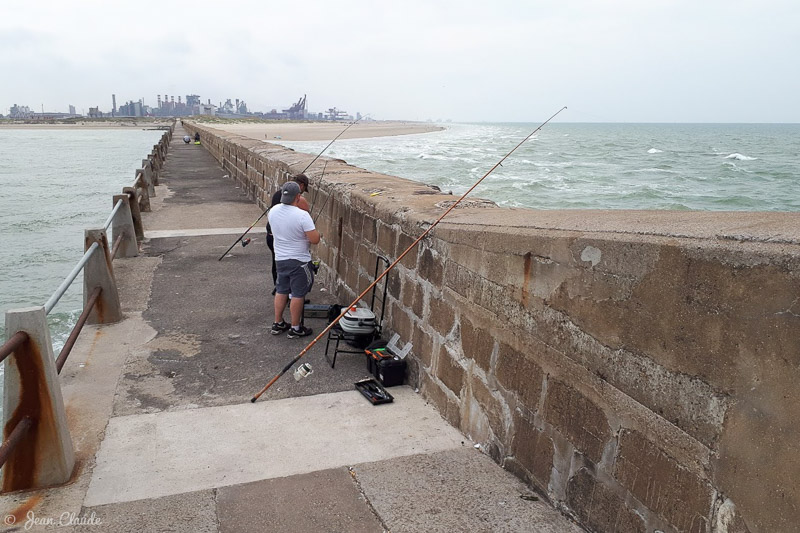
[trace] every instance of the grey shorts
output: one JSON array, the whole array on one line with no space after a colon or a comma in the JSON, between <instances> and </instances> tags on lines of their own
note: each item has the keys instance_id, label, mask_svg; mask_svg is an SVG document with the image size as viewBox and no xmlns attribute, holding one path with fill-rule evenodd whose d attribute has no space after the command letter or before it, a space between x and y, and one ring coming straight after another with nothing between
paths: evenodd
<instances>
[{"instance_id":1,"label":"grey shorts","mask_svg":"<svg viewBox=\"0 0 800 533\"><path fill-rule=\"evenodd\" d=\"M310 291L313 284L314 278L310 263L292 259L276 261L277 272L276 293L281 294L290 294L294 297L303 297Z\"/></svg>"}]
</instances>

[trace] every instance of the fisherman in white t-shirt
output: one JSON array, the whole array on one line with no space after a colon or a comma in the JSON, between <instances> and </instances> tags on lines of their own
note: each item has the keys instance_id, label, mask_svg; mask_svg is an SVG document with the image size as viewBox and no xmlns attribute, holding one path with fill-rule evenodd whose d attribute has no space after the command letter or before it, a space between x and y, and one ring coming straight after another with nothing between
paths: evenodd
<instances>
[{"instance_id":1,"label":"fisherman in white t-shirt","mask_svg":"<svg viewBox=\"0 0 800 533\"><path fill-rule=\"evenodd\" d=\"M319 243L320 236L309 213L299 207L302 198L300 188L297 182L291 181L284 184L281 190L281 202L270 209L268 217L274 240L274 248L277 271L276 294L274 300L275 320L271 329L271 334L276 335L288 330L287 338L296 338L311 335L313 331L301 324L306 294L310 291L314 278L311 263L310 245ZM293 295L290 306L291 326L282 319L289 298L289 294Z\"/></svg>"}]
</instances>

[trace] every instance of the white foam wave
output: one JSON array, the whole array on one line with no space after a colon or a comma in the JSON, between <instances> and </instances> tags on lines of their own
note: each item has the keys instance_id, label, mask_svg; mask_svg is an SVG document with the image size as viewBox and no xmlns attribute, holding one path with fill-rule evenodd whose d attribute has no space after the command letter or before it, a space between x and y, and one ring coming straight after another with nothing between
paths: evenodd
<instances>
[{"instance_id":1,"label":"white foam wave","mask_svg":"<svg viewBox=\"0 0 800 533\"><path fill-rule=\"evenodd\" d=\"M648 172L657 173L678 174L678 172L674 170L657 168L645 168L641 169L636 169L629 173Z\"/></svg>"},{"instance_id":2,"label":"white foam wave","mask_svg":"<svg viewBox=\"0 0 800 533\"><path fill-rule=\"evenodd\" d=\"M654 148L650 148L647 152L651 154L662 153L663 153L663 150L658 149Z\"/></svg>"},{"instance_id":3,"label":"white foam wave","mask_svg":"<svg viewBox=\"0 0 800 533\"><path fill-rule=\"evenodd\" d=\"M750 161L758 159L754 157L750 157L739 153L734 153L727 156L726 155L726 159L732 159L742 161Z\"/></svg>"}]
</instances>

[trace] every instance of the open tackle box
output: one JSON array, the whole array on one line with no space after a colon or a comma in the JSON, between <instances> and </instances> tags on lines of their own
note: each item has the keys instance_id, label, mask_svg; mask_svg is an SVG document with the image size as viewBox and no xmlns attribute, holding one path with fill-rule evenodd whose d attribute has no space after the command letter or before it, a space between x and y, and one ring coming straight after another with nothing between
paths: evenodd
<instances>
[{"instance_id":1,"label":"open tackle box","mask_svg":"<svg viewBox=\"0 0 800 533\"><path fill-rule=\"evenodd\" d=\"M372 343L365 349L367 369L373 375L377 378L380 383L386 387L400 385L404 382L407 365L405 358L407 354L411 351L412 344L408 343L401 349L398 344L399 339L399 335L395 334L388 342L384 340L377 340Z\"/></svg>"}]
</instances>

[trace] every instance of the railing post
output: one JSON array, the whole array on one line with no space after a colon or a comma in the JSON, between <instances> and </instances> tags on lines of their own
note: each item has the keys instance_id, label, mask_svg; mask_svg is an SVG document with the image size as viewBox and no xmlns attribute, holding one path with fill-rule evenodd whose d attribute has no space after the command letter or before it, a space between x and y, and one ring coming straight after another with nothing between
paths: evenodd
<instances>
[{"instance_id":1,"label":"railing post","mask_svg":"<svg viewBox=\"0 0 800 533\"><path fill-rule=\"evenodd\" d=\"M154 152L155 155L158 160L159 168L163 167L163 163L164 159L160 149L160 145L156 144L153 148Z\"/></svg>"},{"instance_id":2,"label":"railing post","mask_svg":"<svg viewBox=\"0 0 800 533\"><path fill-rule=\"evenodd\" d=\"M149 156L149 157L152 161L155 170L160 173L161 167L161 166L156 150L155 145L154 147Z\"/></svg>"},{"instance_id":3,"label":"railing post","mask_svg":"<svg viewBox=\"0 0 800 533\"><path fill-rule=\"evenodd\" d=\"M152 168L148 159L144 159L142 162L142 166L145 182L147 183L149 196L154 198L156 195L155 185L154 178Z\"/></svg>"},{"instance_id":4,"label":"railing post","mask_svg":"<svg viewBox=\"0 0 800 533\"><path fill-rule=\"evenodd\" d=\"M142 242L144 239L144 234L141 215L141 212L135 188L133 187L125 187L123 190L123 194L127 195L129 199L129 206L131 210L131 216L133 221L136 237L138 242Z\"/></svg>"},{"instance_id":5,"label":"railing post","mask_svg":"<svg viewBox=\"0 0 800 533\"><path fill-rule=\"evenodd\" d=\"M83 300L85 306L94 289L98 287L102 289L101 295L91 312L87 321L91 324L105 324L117 322L122 319L122 313L110 255L110 251L105 230L101 229L85 230L85 251L96 241L100 246L100 250L94 253L84 267L84 287Z\"/></svg>"},{"instance_id":6,"label":"railing post","mask_svg":"<svg viewBox=\"0 0 800 533\"><path fill-rule=\"evenodd\" d=\"M55 365L50 334L44 306L8 310L5 315L6 332L25 331L30 339L18 347L5 361L4 390L3 396L4 440L22 418L29 417L33 423L9 457L3 468L3 492L39 488L66 483L71 478L75 463L74 451L68 427L62 394Z\"/></svg>"},{"instance_id":7,"label":"railing post","mask_svg":"<svg viewBox=\"0 0 800 533\"><path fill-rule=\"evenodd\" d=\"M149 189L148 185L145 181L143 171L142 169L137 169L135 172L136 179L135 183L135 187L141 191L141 197L140 210L146 212L151 212Z\"/></svg>"},{"instance_id":8,"label":"railing post","mask_svg":"<svg viewBox=\"0 0 800 533\"><path fill-rule=\"evenodd\" d=\"M118 200L123 202L120 208L112 219L112 242L116 242L116 240L121 234L123 237L117 252L117 257L135 257L139 255L137 235L132 215L132 212L128 195L114 195L112 205L116 205Z\"/></svg>"},{"instance_id":9,"label":"railing post","mask_svg":"<svg viewBox=\"0 0 800 533\"><path fill-rule=\"evenodd\" d=\"M154 187L159 185L159 174L156 170L154 166L150 157L146 159L142 160L143 167L149 169L150 174L152 183ZM155 189L153 192L153 196L155 196Z\"/></svg>"}]
</instances>

